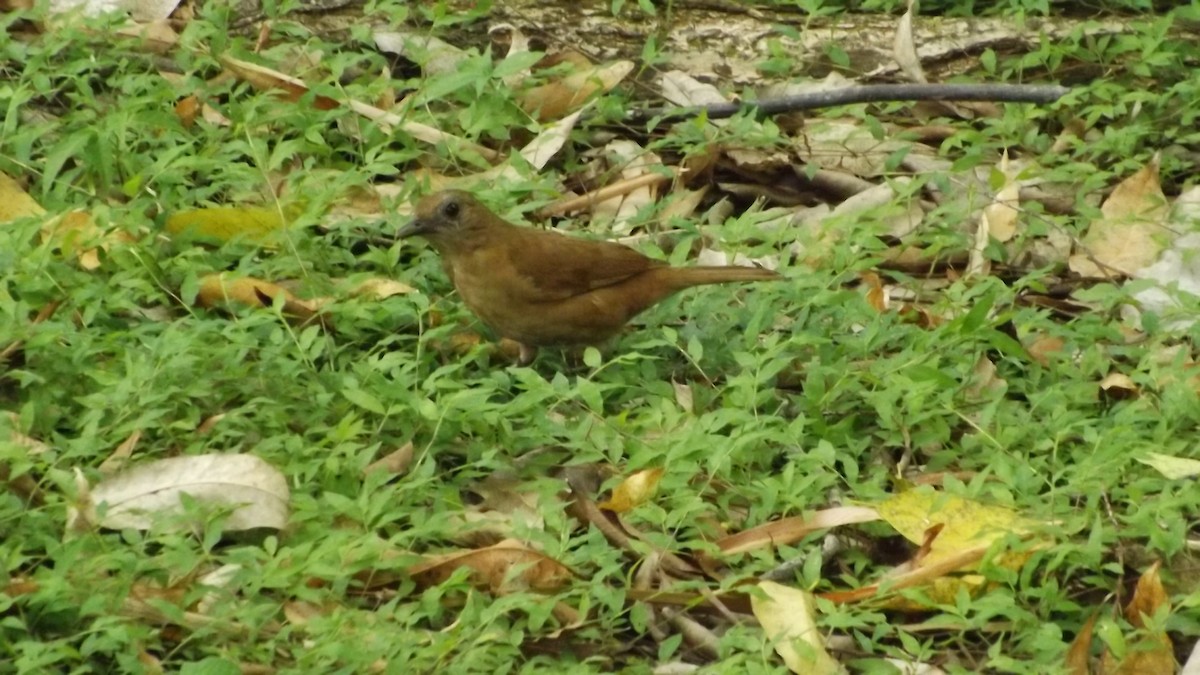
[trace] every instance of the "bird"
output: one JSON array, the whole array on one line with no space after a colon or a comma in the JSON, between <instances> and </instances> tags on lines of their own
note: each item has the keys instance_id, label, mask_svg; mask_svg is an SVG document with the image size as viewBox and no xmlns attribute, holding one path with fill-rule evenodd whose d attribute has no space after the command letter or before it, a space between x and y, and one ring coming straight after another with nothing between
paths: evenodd
<instances>
[{"instance_id":1,"label":"bird","mask_svg":"<svg viewBox=\"0 0 1200 675\"><path fill-rule=\"evenodd\" d=\"M615 242L577 238L550 230L517 226L497 216L468 191L445 190L422 197L416 204L414 218L396 232L396 238L423 237L439 255L445 272L464 303L493 332L520 344L519 365L528 366L534 361L539 347L597 345L620 332L631 318L669 296L692 286L733 282L769 281L783 278L775 272L761 267L729 266L673 266Z\"/></svg>"}]
</instances>

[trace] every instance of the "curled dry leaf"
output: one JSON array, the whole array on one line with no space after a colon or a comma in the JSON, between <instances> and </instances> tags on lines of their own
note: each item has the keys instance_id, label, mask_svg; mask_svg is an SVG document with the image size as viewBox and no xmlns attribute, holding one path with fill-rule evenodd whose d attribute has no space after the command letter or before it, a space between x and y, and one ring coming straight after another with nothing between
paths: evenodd
<instances>
[{"instance_id":1,"label":"curled dry leaf","mask_svg":"<svg viewBox=\"0 0 1200 675\"><path fill-rule=\"evenodd\" d=\"M275 91L281 93L290 101L296 101L309 92L309 87L300 79L272 69L226 55L221 55L218 59L222 65L239 78L247 82L253 87L262 91ZM318 95L313 98L313 106L320 110L331 110L338 107L339 103L331 98Z\"/></svg>"},{"instance_id":2,"label":"curled dry leaf","mask_svg":"<svg viewBox=\"0 0 1200 675\"><path fill-rule=\"evenodd\" d=\"M115 473L121 469L131 457L142 434L142 430L135 430L130 436L117 447L111 455L102 462L98 469L101 473L106 475Z\"/></svg>"},{"instance_id":3,"label":"curled dry leaf","mask_svg":"<svg viewBox=\"0 0 1200 675\"><path fill-rule=\"evenodd\" d=\"M1066 344L1064 340L1056 336L1046 335L1038 335L1031 340L1027 341L1026 349L1030 356L1035 361L1044 367L1048 367L1051 362L1051 358L1062 354Z\"/></svg>"},{"instance_id":4,"label":"curled dry leaf","mask_svg":"<svg viewBox=\"0 0 1200 675\"><path fill-rule=\"evenodd\" d=\"M424 75L429 76L453 72L458 68L460 63L469 56L466 52L436 37L427 34L402 31L375 31L373 37L376 47L381 51L406 57L420 66Z\"/></svg>"},{"instance_id":5,"label":"curled dry leaf","mask_svg":"<svg viewBox=\"0 0 1200 675\"><path fill-rule=\"evenodd\" d=\"M675 394L675 399L678 406L685 412L690 413L694 412L694 400L691 386L685 383L680 383L672 380L672 384Z\"/></svg>"},{"instance_id":6,"label":"curled dry leaf","mask_svg":"<svg viewBox=\"0 0 1200 675\"><path fill-rule=\"evenodd\" d=\"M1129 376L1118 372L1113 372L1108 375L1100 382L1099 386L1102 393L1108 397L1117 400L1123 400L1137 396L1139 390L1137 386Z\"/></svg>"},{"instance_id":7,"label":"curled dry leaf","mask_svg":"<svg viewBox=\"0 0 1200 675\"><path fill-rule=\"evenodd\" d=\"M928 81L917 53L913 36L913 1L909 0L906 11L899 20L894 36L893 47L893 56L897 64L910 81L918 83L924 83Z\"/></svg>"},{"instance_id":8,"label":"curled dry leaf","mask_svg":"<svg viewBox=\"0 0 1200 675\"><path fill-rule=\"evenodd\" d=\"M186 494L193 500L206 507L230 511L224 527L228 531L262 528L282 529L287 522L290 495L286 478L277 470L258 457L242 454L209 454L170 458L143 464L115 475L91 487L90 499L83 503L81 514L86 522L112 529L148 529L158 524L179 528L190 527L175 518L183 513L182 496Z\"/></svg>"},{"instance_id":9,"label":"curled dry leaf","mask_svg":"<svg viewBox=\"0 0 1200 675\"><path fill-rule=\"evenodd\" d=\"M224 273L207 275L201 279L197 296L197 302L201 307L212 308L235 304L251 307L270 307L278 296L283 298L283 309L286 314L305 321L317 315L324 303L321 299L303 300L295 296L283 286L251 277L233 277Z\"/></svg>"},{"instance_id":10,"label":"curled dry leaf","mask_svg":"<svg viewBox=\"0 0 1200 675\"><path fill-rule=\"evenodd\" d=\"M874 508L857 506L842 506L819 511L807 517L792 517L769 522L722 538L716 542L723 554L736 554L769 547L789 545L816 531L845 525L869 522L881 519L879 514Z\"/></svg>"}]
</instances>

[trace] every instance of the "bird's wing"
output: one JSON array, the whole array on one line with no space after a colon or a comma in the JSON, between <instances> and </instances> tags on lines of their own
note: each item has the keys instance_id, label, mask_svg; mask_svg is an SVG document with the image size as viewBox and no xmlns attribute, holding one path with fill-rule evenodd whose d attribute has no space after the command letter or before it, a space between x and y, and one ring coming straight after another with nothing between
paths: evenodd
<instances>
[{"instance_id":1,"label":"bird's wing","mask_svg":"<svg viewBox=\"0 0 1200 675\"><path fill-rule=\"evenodd\" d=\"M513 237L508 252L510 263L517 274L528 286L530 298L542 301L560 300L584 294L597 289L618 284L654 267L664 266L663 262L649 258L631 248L612 242L580 239L548 231L522 228L520 237Z\"/></svg>"}]
</instances>

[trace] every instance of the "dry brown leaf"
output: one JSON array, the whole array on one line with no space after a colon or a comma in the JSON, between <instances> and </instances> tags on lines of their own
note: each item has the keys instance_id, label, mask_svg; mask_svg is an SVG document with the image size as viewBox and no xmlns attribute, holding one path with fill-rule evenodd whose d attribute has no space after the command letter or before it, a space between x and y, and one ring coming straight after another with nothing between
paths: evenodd
<instances>
[{"instance_id":1,"label":"dry brown leaf","mask_svg":"<svg viewBox=\"0 0 1200 675\"><path fill-rule=\"evenodd\" d=\"M1071 675L1090 675L1090 662L1089 655L1092 642L1093 633L1097 615L1093 614L1084 624L1072 642L1066 657L1066 666Z\"/></svg>"},{"instance_id":2,"label":"dry brown leaf","mask_svg":"<svg viewBox=\"0 0 1200 675\"><path fill-rule=\"evenodd\" d=\"M191 129L194 125L196 118L200 113L202 103L196 95L190 95L181 100L175 105L174 110L176 115L185 129Z\"/></svg>"},{"instance_id":3,"label":"dry brown leaf","mask_svg":"<svg viewBox=\"0 0 1200 675\"><path fill-rule=\"evenodd\" d=\"M412 464L414 453L414 444L410 441L394 451L370 464L362 470L364 475L376 471L384 471L390 474L401 475L407 473Z\"/></svg>"},{"instance_id":4,"label":"dry brown leaf","mask_svg":"<svg viewBox=\"0 0 1200 675\"><path fill-rule=\"evenodd\" d=\"M1039 335L1029 342L1026 348L1028 353L1036 362L1045 367L1050 365L1051 357L1058 356L1063 352L1065 345L1065 341L1061 338L1049 335Z\"/></svg>"},{"instance_id":5,"label":"dry brown leaf","mask_svg":"<svg viewBox=\"0 0 1200 675\"><path fill-rule=\"evenodd\" d=\"M179 40L179 36L165 16L143 23L133 23L121 28L117 29L116 33L122 36L135 38L140 40L140 48L148 52L156 54L168 54L175 48Z\"/></svg>"},{"instance_id":6,"label":"dry brown leaf","mask_svg":"<svg viewBox=\"0 0 1200 675\"><path fill-rule=\"evenodd\" d=\"M1103 654L1102 666L1104 675L1140 675L1154 673L1170 674L1176 672L1177 665L1175 659L1172 641L1166 633L1160 631L1145 636L1144 640L1137 642L1130 641L1125 656L1119 660L1108 651ZM1139 579L1133 595L1125 609L1125 617L1136 629L1147 629L1146 618L1153 616L1163 608L1169 606L1169 598L1162 584L1159 573L1160 563L1155 562Z\"/></svg>"},{"instance_id":7,"label":"dry brown leaf","mask_svg":"<svg viewBox=\"0 0 1200 675\"><path fill-rule=\"evenodd\" d=\"M276 91L285 95L288 100L296 101L309 92L309 87L300 79L272 69L226 55L221 55L218 59L221 64L241 79L262 91ZM313 98L313 106L320 110L331 110L339 106L338 102L328 97L318 95Z\"/></svg>"},{"instance_id":8,"label":"dry brown leaf","mask_svg":"<svg viewBox=\"0 0 1200 675\"><path fill-rule=\"evenodd\" d=\"M548 592L561 589L572 576L569 569L561 563L514 540L507 540L490 547L428 558L423 562L408 568L408 572L421 586L433 586L446 581L460 568L468 568L471 572L471 580L477 586L500 594L527 589Z\"/></svg>"},{"instance_id":9,"label":"dry brown leaf","mask_svg":"<svg viewBox=\"0 0 1200 675\"><path fill-rule=\"evenodd\" d=\"M868 304L880 313L887 312L889 303L888 295L884 286L881 278L877 273L871 272L861 272L860 277L866 290L866 299Z\"/></svg>"},{"instance_id":10,"label":"dry brown leaf","mask_svg":"<svg viewBox=\"0 0 1200 675\"><path fill-rule=\"evenodd\" d=\"M134 450L142 434L142 430L136 430L124 441L116 448L112 454L101 463L98 469L101 473L107 475L115 473L121 469L132 456Z\"/></svg>"},{"instance_id":11,"label":"dry brown leaf","mask_svg":"<svg viewBox=\"0 0 1200 675\"><path fill-rule=\"evenodd\" d=\"M538 121L542 122L558 119L584 105L593 95L611 90L633 70L634 64L630 61L617 61L606 65L583 67L560 79L522 92L517 96L518 104Z\"/></svg>"}]
</instances>

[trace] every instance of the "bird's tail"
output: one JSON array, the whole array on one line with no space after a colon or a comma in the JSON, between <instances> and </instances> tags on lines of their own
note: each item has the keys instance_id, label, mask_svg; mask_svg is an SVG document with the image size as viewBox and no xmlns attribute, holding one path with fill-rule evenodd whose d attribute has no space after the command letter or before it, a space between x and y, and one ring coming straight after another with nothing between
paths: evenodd
<instances>
[{"instance_id":1,"label":"bird's tail","mask_svg":"<svg viewBox=\"0 0 1200 675\"><path fill-rule=\"evenodd\" d=\"M738 282L765 281L782 279L784 277L773 271L765 268L740 266L697 266L693 267L678 267L664 268L664 272L669 276L669 283L677 289L681 289L699 285Z\"/></svg>"}]
</instances>

